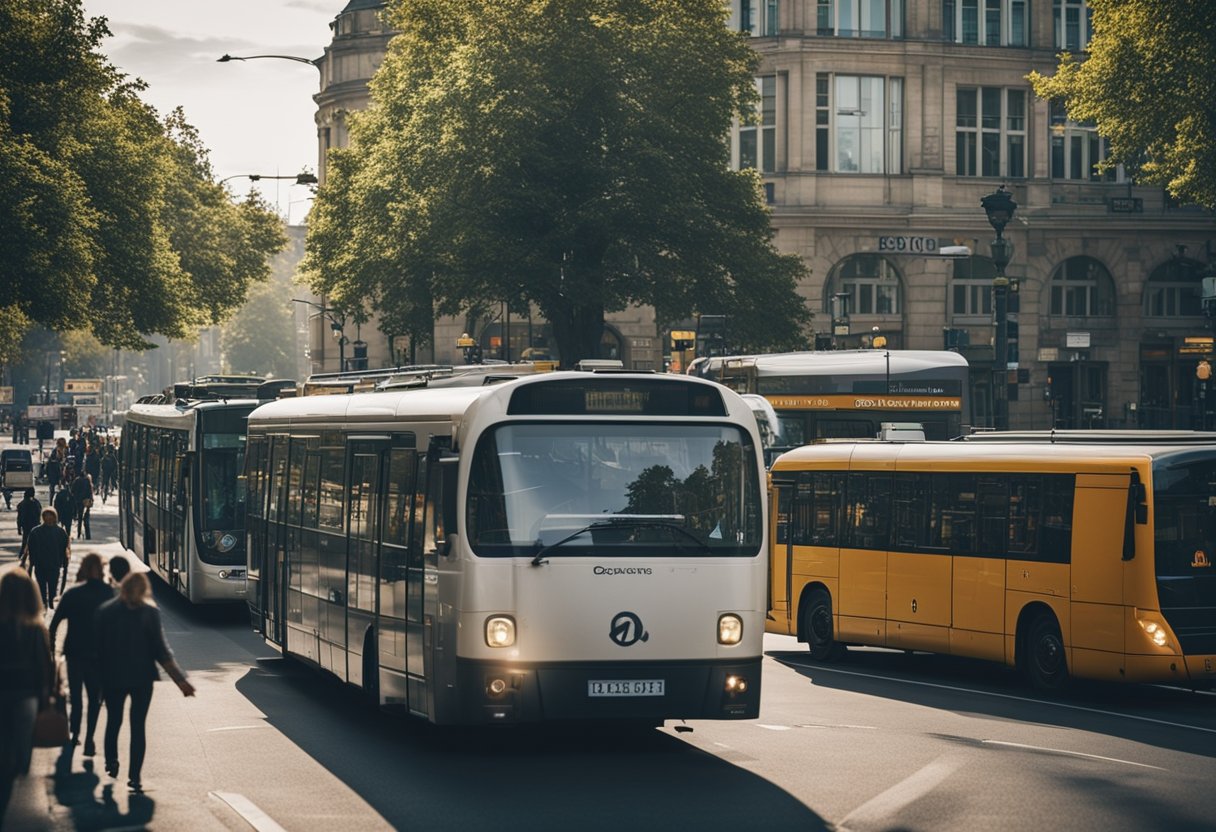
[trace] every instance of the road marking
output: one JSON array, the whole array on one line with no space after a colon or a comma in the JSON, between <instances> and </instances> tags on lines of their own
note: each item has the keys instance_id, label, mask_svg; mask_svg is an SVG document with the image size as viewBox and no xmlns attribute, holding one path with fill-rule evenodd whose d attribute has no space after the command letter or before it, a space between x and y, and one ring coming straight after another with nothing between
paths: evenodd
<instances>
[{"instance_id":1,"label":"road marking","mask_svg":"<svg viewBox=\"0 0 1216 832\"><path fill-rule=\"evenodd\" d=\"M791 726L785 725L778 725L757 723L756 726L757 727L773 731L786 731L791 730Z\"/></svg>"},{"instance_id":2,"label":"road marking","mask_svg":"<svg viewBox=\"0 0 1216 832\"><path fill-rule=\"evenodd\" d=\"M252 827L259 832L287 832L284 828L277 823L245 796L238 793L213 791L209 793L229 806L235 811Z\"/></svg>"},{"instance_id":3,"label":"road marking","mask_svg":"<svg viewBox=\"0 0 1216 832\"><path fill-rule=\"evenodd\" d=\"M1170 685L1153 685L1156 687L1164 689L1196 694L1206 696L1216 696L1216 692L1209 690L1202 690Z\"/></svg>"},{"instance_id":4,"label":"road marking","mask_svg":"<svg viewBox=\"0 0 1216 832\"><path fill-rule=\"evenodd\" d=\"M949 685L863 673L794 662L787 662L793 665L827 672L938 689L977 694L991 697L1054 707L1115 717L1212 734L1216 734L1216 729L1180 723L1148 717L1064 703Z\"/></svg>"},{"instance_id":5,"label":"road marking","mask_svg":"<svg viewBox=\"0 0 1216 832\"><path fill-rule=\"evenodd\" d=\"M848 724L824 724L804 723L795 726L801 728L828 728L845 729L868 730L878 730L876 726Z\"/></svg>"},{"instance_id":6,"label":"road marking","mask_svg":"<svg viewBox=\"0 0 1216 832\"><path fill-rule=\"evenodd\" d=\"M961 766L961 758L956 755L948 755L932 762L902 781L884 791L855 809L836 825L837 830L847 830L852 823L864 826L876 825L895 814L901 809L934 789Z\"/></svg>"},{"instance_id":7,"label":"road marking","mask_svg":"<svg viewBox=\"0 0 1216 832\"><path fill-rule=\"evenodd\" d=\"M1167 770L1157 766L1121 759L1067 750L1042 747L1018 743L994 740L982 740L982 744L1000 746L1026 750L1047 752L1053 754L1086 758L1152 769L1162 771Z\"/></svg>"},{"instance_id":8,"label":"road marking","mask_svg":"<svg viewBox=\"0 0 1216 832\"><path fill-rule=\"evenodd\" d=\"M217 732L243 730L271 728L268 724L256 724L254 725L247 725L227 726L207 729L207 732Z\"/></svg>"}]
</instances>

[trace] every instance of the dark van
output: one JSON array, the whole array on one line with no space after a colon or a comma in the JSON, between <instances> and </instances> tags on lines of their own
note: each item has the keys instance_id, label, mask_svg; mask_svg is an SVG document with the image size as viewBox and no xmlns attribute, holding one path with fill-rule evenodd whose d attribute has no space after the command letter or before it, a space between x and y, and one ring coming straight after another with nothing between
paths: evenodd
<instances>
[{"instance_id":1,"label":"dark van","mask_svg":"<svg viewBox=\"0 0 1216 832\"><path fill-rule=\"evenodd\" d=\"M25 449L10 448L0 451L0 485L5 491L18 492L34 486L34 476L31 452Z\"/></svg>"}]
</instances>

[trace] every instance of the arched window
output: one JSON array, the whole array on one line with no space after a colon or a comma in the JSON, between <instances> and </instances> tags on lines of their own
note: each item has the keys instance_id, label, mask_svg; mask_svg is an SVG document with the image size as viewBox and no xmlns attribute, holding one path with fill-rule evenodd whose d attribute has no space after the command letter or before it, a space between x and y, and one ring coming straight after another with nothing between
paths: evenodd
<instances>
[{"instance_id":1,"label":"arched window","mask_svg":"<svg viewBox=\"0 0 1216 832\"><path fill-rule=\"evenodd\" d=\"M1076 256L1066 260L1058 266L1052 276L1050 287L1050 315L1073 317L1108 317L1114 315L1114 282L1108 270L1098 261L1090 257Z\"/></svg>"},{"instance_id":2,"label":"arched window","mask_svg":"<svg viewBox=\"0 0 1216 832\"><path fill-rule=\"evenodd\" d=\"M1206 266L1196 261L1180 258L1174 258L1160 265L1151 272L1145 287L1143 314L1147 317L1199 317L1203 316L1202 299L1202 279L1206 273Z\"/></svg>"},{"instance_id":3,"label":"arched window","mask_svg":"<svg viewBox=\"0 0 1216 832\"><path fill-rule=\"evenodd\" d=\"M992 287L996 272L995 266L991 258L975 255L954 260L951 287L951 314L955 317L992 317Z\"/></svg>"},{"instance_id":4,"label":"arched window","mask_svg":"<svg viewBox=\"0 0 1216 832\"><path fill-rule=\"evenodd\" d=\"M886 258L873 254L856 254L845 258L834 268L832 279L828 281L829 290L825 299L825 311L831 312L831 299L838 293L848 293L848 311L851 316L871 316L900 315L902 310L901 285L899 275L894 265Z\"/></svg>"}]
</instances>

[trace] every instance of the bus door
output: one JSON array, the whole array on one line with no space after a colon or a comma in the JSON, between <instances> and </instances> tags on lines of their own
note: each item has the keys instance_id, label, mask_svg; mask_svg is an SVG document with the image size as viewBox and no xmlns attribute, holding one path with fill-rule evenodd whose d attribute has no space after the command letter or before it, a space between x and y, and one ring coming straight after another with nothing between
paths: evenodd
<instances>
[{"instance_id":1,"label":"bus door","mask_svg":"<svg viewBox=\"0 0 1216 832\"><path fill-rule=\"evenodd\" d=\"M266 534L263 540L266 551L260 560L262 564L262 607L265 624L264 636L276 645L285 646L285 604L287 592L286 557L285 548L287 544L285 514L289 436L282 434L271 435L270 450L270 480L268 484L268 493Z\"/></svg>"},{"instance_id":2,"label":"bus door","mask_svg":"<svg viewBox=\"0 0 1216 832\"><path fill-rule=\"evenodd\" d=\"M768 631L788 634L797 631L792 628L791 609L792 574L793 558L791 524L793 503L795 496L795 483L793 479L783 480L774 478L772 484L772 503L776 508L772 518L773 527L770 531L771 548L769 562L768 601Z\"/></svg>"},{"instance_id":3,"label":"bus door","mask_svg":"<svg viewBox=\"0 0 1216 832\"><path fill-rule=\"evenodd\" d=\"M347 452L348 488L347 501L346 636L346 681L372 692L378 675L375 625L377 610L378 549L383 499L381 463L389 448L390 436L348 437Z\"/></svg>"},{"instance_id":4,"label":"bus door","mask_svg":"<svg viewBox=\"0 0 1216 832\"><path fill-rule=\"evenodd\" d=\"M421 628L420 609L414 609L413 598L421 597L422 585L410 582L410 569L415 560L420 567L420 547L411 545L410 535L418 483L419 460L413 434L399 434L393 436L381 462L383 504L378 565L378 605L376 621L376 645L378 653L378 687L383 704L413 708L410 690L426 682L422 674L421 637L411 638L411 633Z\"/></svg>"},{"instance_id":5,"label":"bus door","mask_svg":"<svg viewBox=\"0 0 1216 832\"><path fill-rule=\"evenodd\" d=\"M186 450L186 433L173 431L171 449L173 462L171 473L172 479L167 506L169 513L167 552L169 571L178 590L189 597L190 572L187 554L188 549L185 522L188 499L189 462Z\"/></svg>"}]
</instances>

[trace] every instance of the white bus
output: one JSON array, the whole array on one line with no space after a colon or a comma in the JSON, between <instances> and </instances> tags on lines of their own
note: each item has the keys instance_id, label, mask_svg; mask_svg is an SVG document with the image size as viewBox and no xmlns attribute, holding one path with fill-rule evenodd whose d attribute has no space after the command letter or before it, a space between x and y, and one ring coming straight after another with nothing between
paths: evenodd
<instances>
[{"instance_id":1,"label":"white bus","mask_svg":"<svg viewBox=\"0 0 1216 832\"><path fill-rule=\"evenodd\" d=\"M361 688L371 701L442 724L582 719L657 722L670 718L755 718L758 713L766 595L764 474L755 419L744 401L724 387L685 376L560 372L504 381L496 385L297 398L264 404L250 415L247 459L249 598L253 621L271 645Z\"/></svg>"},{"instance_id":2,"label":"white bus","mask_svg":"<svg viewBox=\"0 0 1216 832\"><path fill-rule=\"evenodd\" d=\"M126 412L120 455L119 500L121 542L168 584L194 603L232 602L245 600L244 483L240 476L244 462L246 417L258 404L251 388L243 399L162 403L167 397L149 397L159 403L140 402Z\"/></svg>"}]
</instances>

